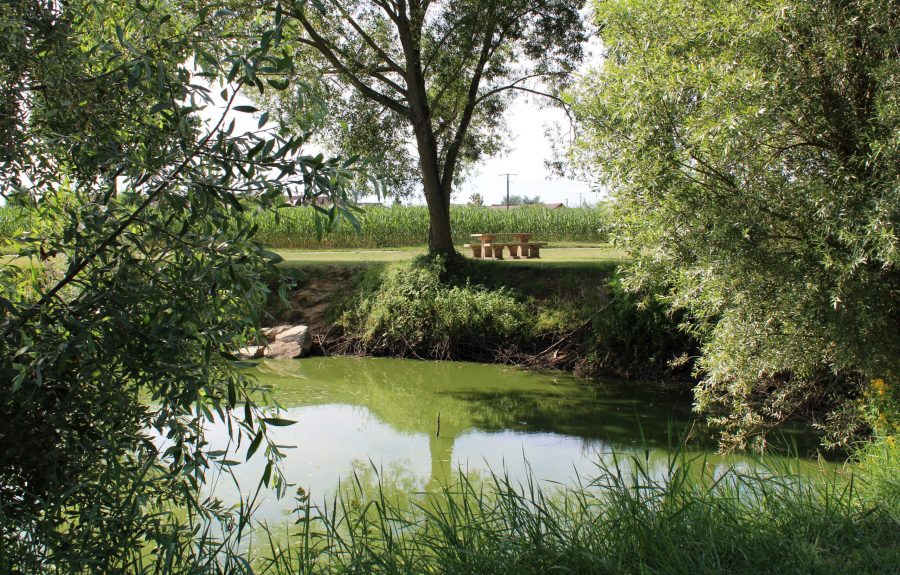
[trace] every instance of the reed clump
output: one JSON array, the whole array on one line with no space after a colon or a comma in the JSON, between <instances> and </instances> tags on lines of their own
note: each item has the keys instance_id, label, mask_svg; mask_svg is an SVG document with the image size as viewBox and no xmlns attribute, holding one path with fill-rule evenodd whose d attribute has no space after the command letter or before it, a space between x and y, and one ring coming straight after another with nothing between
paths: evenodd
<instances>
[{"instance_id":1,"label":"reed clump","mask_svg":"<svg viewBox=\"0 0 900 575\"><path fill-rule=\"evenodd\" d=\"M257 561L258 573L281 574L520 574L566 573L639 574L885 573L894 572L900 563L900 502L884 498L885 474L801 476L787 466L762 464L753 471L712 467L703 458L674 453L663 471L642 456L609 457L600 462L596 478L566 489L543 489L534 478L519 484L500 474L479 482L461 472L455 482L434 495L422 496L414 507L400 506L380 485L375 496L365 500L362 487L354 483L322 510L303 504L298 511L297 532L286 539L269 533L267 559Z\"/></svg>"}]
</instances>

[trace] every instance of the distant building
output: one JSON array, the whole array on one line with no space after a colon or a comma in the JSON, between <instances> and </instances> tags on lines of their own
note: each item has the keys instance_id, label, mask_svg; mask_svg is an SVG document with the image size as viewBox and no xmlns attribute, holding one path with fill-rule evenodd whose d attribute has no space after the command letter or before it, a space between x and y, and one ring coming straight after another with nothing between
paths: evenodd
<instances>
[{"instance_id":1,"label":"distant building","mask_svg":"<svg viewBox=\"0 0 900 575\"><path fill-rule=\"evenodd\" d=\"M285 198L287 203L294 206L308 206L317 205L325 208L329 208L334 204L330 198L323 196L316 196L311 198L304 196L295 197L291 198Z\"/></svg>"}]
</instances>

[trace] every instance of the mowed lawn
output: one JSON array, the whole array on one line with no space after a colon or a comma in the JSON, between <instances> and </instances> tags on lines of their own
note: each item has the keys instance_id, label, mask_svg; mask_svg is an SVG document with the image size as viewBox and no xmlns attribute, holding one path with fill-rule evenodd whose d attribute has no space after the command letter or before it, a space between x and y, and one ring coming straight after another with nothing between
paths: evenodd
<instances>
[{"instance_id":1,"label":"mowed lawn","mask_svg":"<svg viewBox=\"0 0 900 575\"><path fill-rule=\"evenodd\" d=\"M283 249L275 250L285 259L285 265L293 267L299 266L381 263L410 260L419 255L425 254L427 250L423 247L372 249L339 249L305 250ZM555 244L555 246L543 248L539 259L510 259L506 251L504 261L495 261L499 265L547 265L571 263L601 263L626 261L627 257L625 253L608 245L579 245ZM458 250L467 257L472 258L471 250L457 246Z\"/></svg>"},{"instance_id":2,"label":"mowed lawn","mask_svg":"<svg viewBox=\"0 0 900 575\"><path fill-rule=\"evenodd\" d=\"M427 247L418 247L371 249L324 249L318 250L278 249L274 250L284 258L284 265L291 267L302 267L322 265L360 265L406 261L426 253ZM627 261L628 257L624 252L608 245L592 245L555 243L552 247L542 248L540 259L510 259L506 251L504 260L482 260L500 265L523 266L564 266L568 264L590 265L591 263L604 264ZM12 254L0 254L0 266L11 265L22 267L39 260L17 257ZM471 250L458 246L458 250L468 258L472 257Z\"/></svg>"}]
</instances>

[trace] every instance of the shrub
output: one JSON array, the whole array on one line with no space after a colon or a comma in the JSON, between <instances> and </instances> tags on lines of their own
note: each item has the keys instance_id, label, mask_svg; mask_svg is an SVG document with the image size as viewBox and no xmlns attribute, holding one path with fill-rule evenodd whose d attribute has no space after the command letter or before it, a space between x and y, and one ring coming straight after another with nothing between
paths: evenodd
<instances>
[{"instance_id":1,"label":"shrub","mask_svg":"<svg viewBox=\"0 0 900 575\"><path fill-rule=\"evenodd\" d=\"M399 264L387 269L377 283L368 283L368 289L340 320L350 337L359 341L365 352L377 354L409 355L434 358L463 357L477 358L489 346L509 342L521 342L532 333L534 320L520 298L507 288L490 290L482 286L469 283L450 285L441 280L447 266L442 258L421 258L410 264Z\"/></svg>"},{"instance_id":2,"label":"shrub","mask_svg":"<svg viewBox=\"0 0 900 575\"><path fill-rule=\"evenodd\" d=\"M696 355L697 344L693 337L679 329L680 314L668 311L665 306L654 299L630 292L623 287L620 276L616 275L606 281L606 301L593 311L586 358L581 371L586 374L598 375L603 374L625 377L689 376L692 363L689 358Z\"/></svg>"}]
</instances>

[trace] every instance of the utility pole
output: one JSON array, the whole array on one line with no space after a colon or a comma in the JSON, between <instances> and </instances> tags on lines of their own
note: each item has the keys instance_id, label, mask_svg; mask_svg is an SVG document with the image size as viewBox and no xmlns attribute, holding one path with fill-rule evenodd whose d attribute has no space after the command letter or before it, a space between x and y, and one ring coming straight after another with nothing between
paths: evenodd
<instances>
[{"instance_id":1,"label":"utility pole","mask_svg":"<svg viewBox=\"0 0 900 575\"><path fill-rule=\"evenodd\" d=\"M518 174L506 173L504 174L500 174L501 177L506 176L506 209L508 210L510 206L510 177Z\"/></svg>"}]
</instances>

